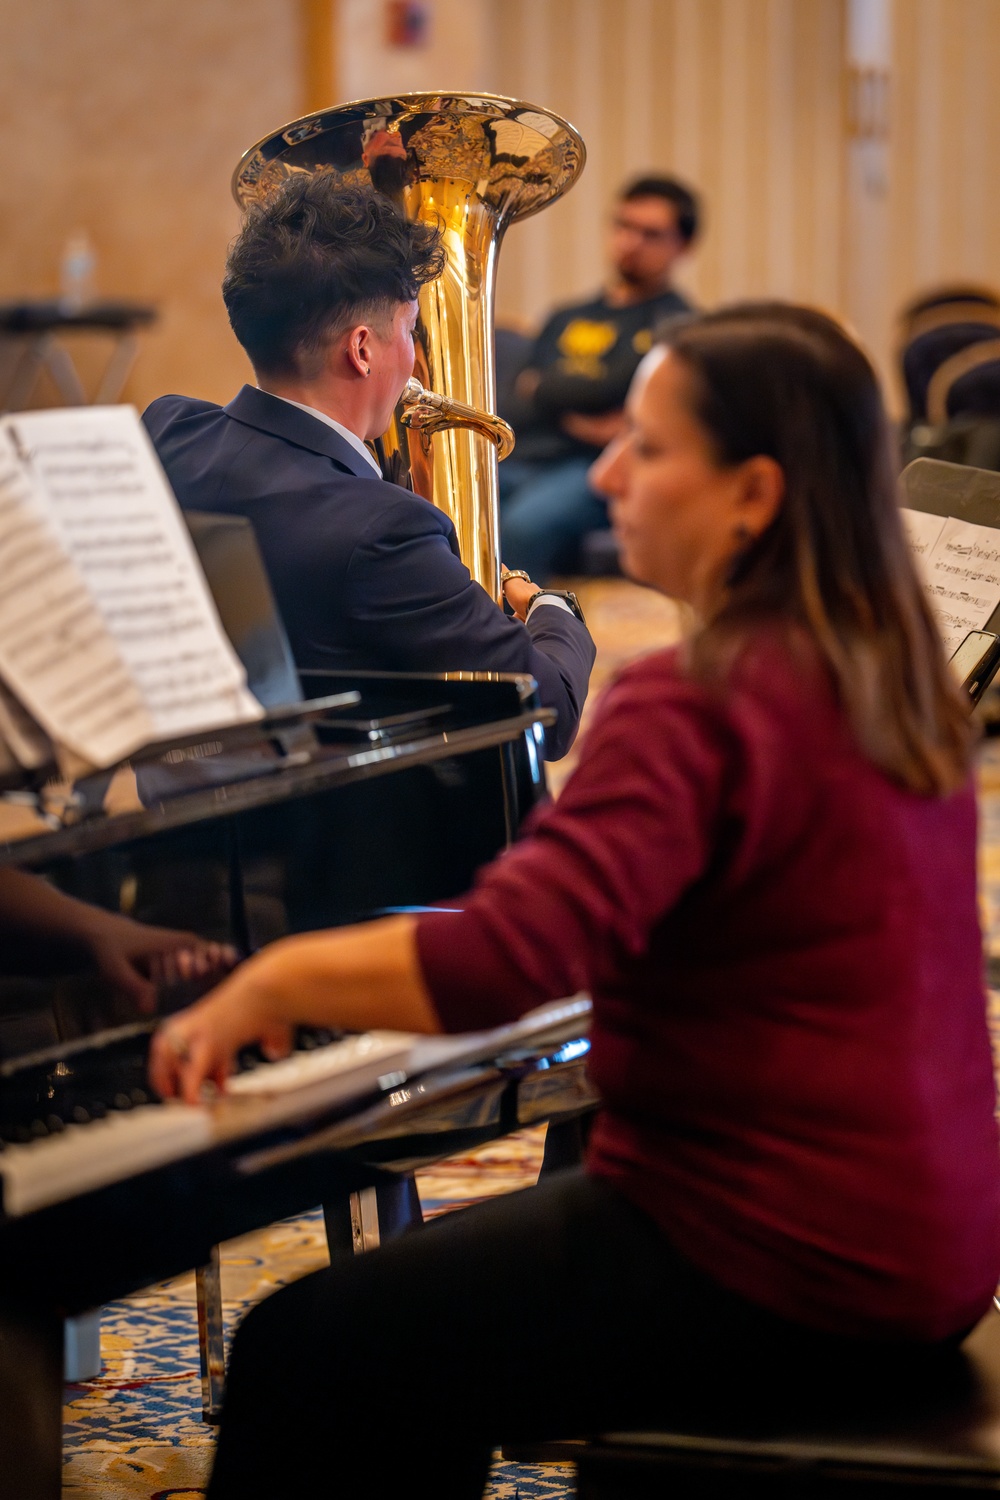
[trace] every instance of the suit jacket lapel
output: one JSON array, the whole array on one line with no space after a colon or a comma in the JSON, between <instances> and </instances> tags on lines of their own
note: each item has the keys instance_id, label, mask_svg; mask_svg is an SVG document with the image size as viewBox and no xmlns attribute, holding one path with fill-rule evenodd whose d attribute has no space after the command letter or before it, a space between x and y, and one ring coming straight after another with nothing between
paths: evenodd
<instances>
[{"instance_id":1,"label":"suit jacket lapel","mask_svg":"<svg viewBox=\"0 0 1000 1500\"><path fill-rule=\"evenodd\" d=\"M339 466L356 477L378 479L378 475L359 453L334 429L318 419L256 387L245 385L236 396L224 409L228 415L238 421L332 460Z\"/></svg>"}]
</instances>

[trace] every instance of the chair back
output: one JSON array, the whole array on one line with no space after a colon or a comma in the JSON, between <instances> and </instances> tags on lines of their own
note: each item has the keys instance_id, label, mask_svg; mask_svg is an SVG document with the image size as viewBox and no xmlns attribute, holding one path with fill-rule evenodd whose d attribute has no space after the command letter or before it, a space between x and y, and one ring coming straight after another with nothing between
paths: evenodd
<instances>
[{"instance_id":1,"label":"chair back","mask_svg":"<svg viewBox=\"0 0 1000 1500\"><path fill-rule=\"evenodd\" d=\"M967 303L960 308L953 306L935 310L916 326L901 352L900 360L909 406L909 419L913 424L931 420L928 407L929 388L936 373L945 362L975 344L991 342L1000 338L1000 308L994 309L979 307L974 310Z\"/></svg>"},{"instance_id":2,"label":"chair back","mask_svg":"<svg viewBox=\"0 0 1000 1500\"><path fill-rule=\"evenodd\" d=\"M927 417L931 424L937 426L959 417L1000 418L1000 336L989 339L978 340L953 354L940 365L930 380L927 391Z\"/></svg>"}]
</instances>

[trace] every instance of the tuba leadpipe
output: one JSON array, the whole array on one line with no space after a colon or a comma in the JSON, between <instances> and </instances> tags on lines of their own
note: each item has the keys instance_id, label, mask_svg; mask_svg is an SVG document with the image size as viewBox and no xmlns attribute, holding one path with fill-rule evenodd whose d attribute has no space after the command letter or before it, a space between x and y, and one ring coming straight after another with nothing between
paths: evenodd
<instances>
[{"instance_id":1,"label":"tuba leadpipe","mask_svg":"<svg viewBox=\"0 0 1000 1500\"><path fill-rule=\"evenodd\" d=\"M399 420L406 428L428 434L453 429L469 429L486 437L496 445L498 463L508 457L515 447L515 435L509 424L497 415L471 406L426 389L412 376L405 386L399 405Z\"/></svg>"},{"instance_id":2,"label":"tuba leadpipe","mask_svg":"<svg viewBox=\"0 0 1000 1500\"><path fill-rule=\"evenodd\" d=\"M305 116L262 140L245 154L233 175L233 193L243 207L264 197L295 173L333 172L351 183L366 182L387 195L408 219L434 223L441 230L445 261L441 277L420 289L414 376L380 445L395 477L438 505L454 522L461 556L474 578L499 600L497 463L513 447L513 433L495 414L494 305L497 252L508 225L543 208L567 191L582 169L586 153L578 131L552 112L500 96L420 93L353 103Z\"/></svg>"}]
</instances>

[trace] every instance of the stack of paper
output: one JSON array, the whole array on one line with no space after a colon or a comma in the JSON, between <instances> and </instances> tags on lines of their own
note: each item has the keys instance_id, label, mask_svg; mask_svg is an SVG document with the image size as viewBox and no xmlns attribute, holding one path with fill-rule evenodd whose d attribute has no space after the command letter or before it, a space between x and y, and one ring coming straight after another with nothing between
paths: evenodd
<instances>
[{"instance_id":1,"label":"stack of paper","mask_svg":"<svg viewBox=\"0 0 1000 1500\"><path fill-rule=\"evenodd\" d=\"M137 413L130 407L88 407L12 415L0 420L0 737L10 757L28 769L46 763L54 749L91 768L111 766L147 743L259 718L263 710L247 689L243 668L224 633L179 510Z\"/></svg>"}]
</instances>

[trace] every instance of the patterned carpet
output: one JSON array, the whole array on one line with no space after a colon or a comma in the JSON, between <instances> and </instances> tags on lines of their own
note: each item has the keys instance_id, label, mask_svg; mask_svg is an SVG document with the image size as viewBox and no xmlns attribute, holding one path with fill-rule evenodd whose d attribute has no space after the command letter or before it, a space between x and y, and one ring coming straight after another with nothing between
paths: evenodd
<instances>
[{"instance_id":1,"label":"patterned carpet","mask_svg":"<svg viewBox=\"0 0 1000 1500\"><path fill-rule=\"evenodd\" d=\"M214 1431L201 1422L194 1278L189 1274L110 1305L102 1312L102 1374L96 1379L66 1388L63 1497L81 1500L191 1500L201 1496L211 1457ZM328 1263L322 1218L318 1211L228 1243L223 1249L223 1295L227 1332L233 1330L246 1308L274 1289ZM538 1177L545 1127L519 1133L418 1175L422 1208L428 1217L492 1194L529 1186ZM552 1466L531 1467L497 1462L488 1493L497 1500L559 1500L572 1493L571 1472Z\"/></svg>"},{"instance_id":2,"label":"patterned carpet","mask_svg":"<svg viewBox=\"0 0 1000 1500\"><path fill-rule=\"evenodd\" d=\"M109 1306L102 1316L102 1370L99 1378L66 1388L64 1500L193 1500L202 1496L213 1444L212 1430L201 1423L194 1279L187 1275ZM243 1311L268 1292L328 1262L319 1212L273 1226L223 1247L223 1290L227 1330L234 1328ZM575 584L599 646L594 692L629 658L677 639L681 612L669 602L617 579ZM528 1186L538 1175L545 1127L520 1133L419 1175L418 1183L425 1215L443 1212L489 1195ZM1000 983L1000 738L984 741L980 755L981 817L980 883L983 920L993 985ZM517 1465L497 1459L488 1493L492 1500L567 1500L575 1491L570 1467ZM551 784L557 792L573 766L573 753L552 769ZM1000 995L993 994L991 1024L1000 1043Z\"/></svg>"}]
</instances>

